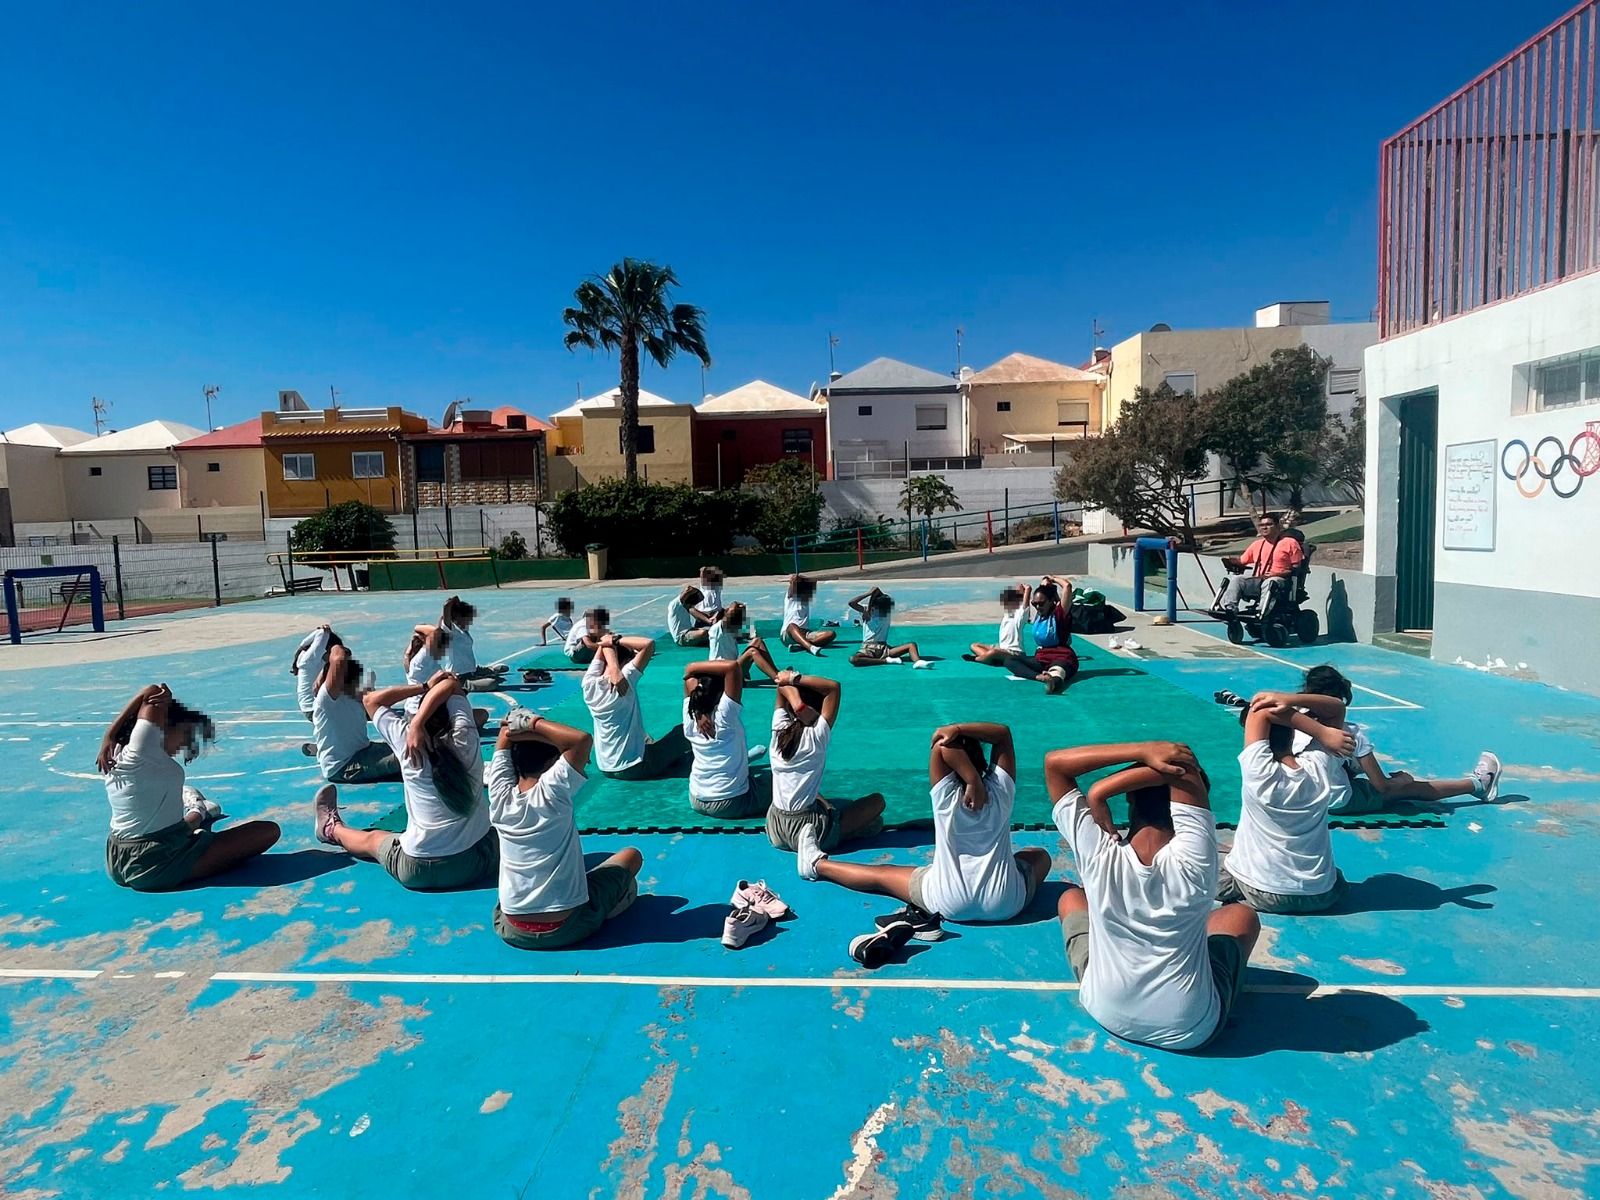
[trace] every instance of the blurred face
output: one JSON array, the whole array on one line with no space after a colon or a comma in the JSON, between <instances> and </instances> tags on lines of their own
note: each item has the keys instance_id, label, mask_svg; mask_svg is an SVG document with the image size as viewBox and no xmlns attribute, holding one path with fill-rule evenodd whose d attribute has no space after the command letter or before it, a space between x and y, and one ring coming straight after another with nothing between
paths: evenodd
<instances>
[{"instance_id":1,"label":"blurred face","mask_svg":"<svg viewBox=\"0 0 1600 1200\"><path fill-rule=\"evenodd\" d=\"M1053 610L1053 605L1051 600L1047 595L1036 594L1032 601L1032 607L1035 612L1041 616L1049 615Z\"/></svg>"},{"instance_id":2,"label":"blurred face","mask_svg":"<svg viewBox=\"0 0 1600 1200\"><path fill-rule=\"evenodd\" d=\"M169 755L175 758L181 757L186 761L193 760L201 751L201 731L195 723L185 722L169 726L164 735L164 748Z\"/></svg>"}]
</instances>

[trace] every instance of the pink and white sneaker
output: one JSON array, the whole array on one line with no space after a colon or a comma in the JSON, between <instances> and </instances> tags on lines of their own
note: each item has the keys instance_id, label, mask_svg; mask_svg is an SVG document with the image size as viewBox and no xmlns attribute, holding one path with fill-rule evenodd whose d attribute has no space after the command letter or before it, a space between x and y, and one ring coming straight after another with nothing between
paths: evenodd
<instances>
[{"instance_id":1,"label":"pink and white sneaker","mask_svg":"<svg viewBox=\"0 0 1600 1200\"><path fill-rule=\"evenodd\" d=\"M315 818L315 833L318 840L326 844L339 845L332 833L333 826L342 823L337 804L337 790L334 784L325 784L317 790L314 798Z\"/></svg>"},{"instance_id":2,"label":"pink and white sneaker","mask_svg":"<svg viewBox=\"0 0 1600 1200\"><path fill-rule=\"evenodd\" d=\"M759 912L773 922L794 916L788 904L767 887L764 880L752 882L740 880L730 900L730 904L736 908L747 907Z\"/></svg>"},{"instance_id":3,"label":"pink and white sneaker","mask_svg":"<svg viewBox=\"0 0 1600 1200\"><path fill-rule=\"evenodd\" d=\"M740 949L746 944L752 935L765 928L770 920L766 914L751 907L734 907L725 920L724 930L721 940L723 945L729 949Z\"/></svg>"}]
</instances>

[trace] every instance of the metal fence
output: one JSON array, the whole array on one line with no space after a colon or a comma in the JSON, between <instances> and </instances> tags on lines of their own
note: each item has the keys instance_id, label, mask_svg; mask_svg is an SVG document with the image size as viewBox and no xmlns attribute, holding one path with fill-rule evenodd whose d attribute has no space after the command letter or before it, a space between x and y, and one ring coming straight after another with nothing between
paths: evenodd
<instances>
[{"instance_id":1,"label":"metal fence","mask_svg":"<svg viewBox=\"0 0 1600 1200\"><path fill-rule=\"evenodd\" d=\"M1379 336L1393 337L1600 268L1600 142L1596 135L1596 66L1600 0L1588 0L1383 144L1380 154Z\"/></svg>"}]
</instances>

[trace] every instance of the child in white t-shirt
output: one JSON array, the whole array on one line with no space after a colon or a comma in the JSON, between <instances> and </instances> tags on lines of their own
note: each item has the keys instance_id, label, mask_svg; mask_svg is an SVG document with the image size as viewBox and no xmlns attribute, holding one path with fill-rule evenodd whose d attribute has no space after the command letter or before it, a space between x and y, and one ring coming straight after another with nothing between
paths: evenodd
<instances>
[{"instance_id":1,"label":"child in white t-shirt","mask_svg":"<svg viewBox=\"0 0 1600 1200\"><path fill-rule=\"evenodd\" d=\"M816 593L816 582L805 575L795 574L789 578L783 613L780 642L788 646L791 652L803 651L820 656L820 650L836 641L836 629L826 628L810 631L810 607Z\"/></svg>"},{"instance_id":2,"label":"child in white t-shirt","mask_svg":"<svg viewBox=\"0 0 1600 1200\"><path fill-rule=\"evenodd\" d=\"M691 807L703 815L732 819L759 816L766 811L770 798L765 788L754 787L750 776L749 761L765 752L765 746L748 747L742 714L743 673L736 661L710 661L692 664L685 668L682 731L693 752L690 786Z\"/></svg>"},{"instance_id":3,"label":"child in white t-shirt","mask_svg":"<svg viewBox=\"0 0 1600 1200\"><path fill-rule=\"evenodd\" d=\"M814 829L800 830L796 862L801 878L829 880L853 890L890 895L908 906L893 918L909 922L920 940L938 940L940 919L962 922L1006 922L1027 908L1050 869L1050 854L1039 848L1013 849L1010 828L1015 796L1016 759L1011 730L1000 723L969 722L941 727L934 732L929 765L930 794L933 805L935 844L931 865L918 867L841 863L824 854ZM985 747L993 748L986 762Z\"/></svg>"},{"instance_id":4,"label":"child in white t-shirt","mask_svg":"<svg viewBox=\"0 0 1600 1200\"><path fill-rule=\"evenodd\" d=\"M324 624L311 632L298 646L292 659L290 673L295 677L298 706L308 720L312 720L312 706L315 696L315 685L330 647L342 643L329 625Z\"/></svg>"},{"instance_id":5,"label":"child in white t-shirt","mask_svg":"<svg viewBox=\"0 0 1600 1200\"><path fill-rule=\"evenodd\" d=\"M601 641L608 633L610 611L602 606L584 612L582 619L574 623L564 638L563 651L572 662L579 665L586 665L593 661Z\"/></svg>"},{"instance_id":6,"label":"child in white t-shirt","mask_svg":"<svg viewBox=\"0 0 1600 1200\"><path fill-rule=\"evenodd\" d=\"M420 624L415 626L403 658L404 671L408 684L423 686L442 669L449 643L449 634L443 626Z\"/></svg>"},{"instance_id":7,"label":"child in white t-shirt","mask_svg":"<svg viewBox=\"0 0 1600 1200\"><path fill-rule=\"evenodd\" d=\"M1208 783L1191 749L1176 743L1148 742L1060 749L1046 756L1045 772L1056 823L1074 858L1081 884L1068 886L1057 905L1069 964L1081 984L1080 1002L1101 1026L1119 1038L1165 1049L1194 1051L1220 1034L1241 991L1244 969L1261 928L1257 913L1239 903L1212 909L1218 875L1215 820L1209 808ZM1126 793L1130 818L1126 835L1113 824L1108 801ZM1122 768L1083 792L1078 777L1110 767Z\"/></svg>"},{"instance_id":8,"label":"child in white t-shirt","mask_svg":"<svg viewBox=\"0 0 1600 1200\"><path fill-rule=\"evenodd\" d=\"M503 721L486 775L491 820L500 844L498 895L492 919L494 928L509 945L526 950L547 950L573 945L594 935L605 921L622 914L635 901L642 856L637 849L627 847L586 872L574 814L574 799L582 787L593 741L588 734L517 708Z\"/></svg>"},{"instance_id":9,"label":"child in white t-shirt","mask_svg":"<svg viewBox=\"0 0 1600 1200\"><path fill-rule=\"evenodd\" d=\"M898 664L909 659L917 670L929 668L932 664L923 658L914 641L891 647L889 643L894 599L876 587L848 602L850 608L860 614L863 632L861 648L849 659L853 666L864 666Z\"/></svg>"},{"instance_id":10,"label":"child in white t-shirt","mask_svg":"<svg viewBox=\"0 0 1600 1200\"><path fill-rule=\"evenodd\" d=\"M654 657L655 643L649 638L623 637L607 632L600 640L598 652L581 679L581 692L593 720L596 764L601 773L611 778L633 781L655 779L672 772L691 751L677 723L664 737L653 741L646 736L637 688L644 671Z\"/></svg>"},{"instance_id":11,"label":"child in white t-shirt","mask_svg":"<svg viewBox=\"0 0 1600 1200\"><path fill-rule=\"evenodd\" d=\"M698 586L703 598L698 607L713 621L720 617L725 608L722 595L724 580L723 572L715 566L707 565L699 570Z\"/></svg>"},{"instance_id":12,"label":"child in white t-shirt","mask_svg":"<svg viewBox=\"0 0 1600 1200\"><path fill-rule=\"evenodd\" d=\"M708 630L708 655L714 661L737 661L746 679L750 676L752 667L758 669L770 680L775 680L779 673L764 641L752 630L749 636L748 644L741 653L739 646L747 613L746 605L736 600L724 610L721 616Z\"/></svg>"},{"instance_id":13,"label":"child in white t-shirt","mask_svg":"<svg viewBox=\"0 0 1600 1200\"><path fill-rule=\"evenodd\" d=\"M704 596L695 585L686 585L677 596L669 600L667 614L669 632L675 643L681 646L703 646L707 644L709 637L708 629L713 620L699 608Z\"/></svg>"},{"instance_id":14,"label":"child in white t-shirt","mask_svg":"<svg viewBox=\"0 0 1600 1200\"><path fill-rule=\"evenodd\" d=\"M1006 587L999 595L1002 612L996 640L993 644L973 642L969 653L962 655L963 659L985 665L1003 666L1008 659L1019 658L1024 654L1023 629L1028 617L1032 589L1027 583Z\"/></svg>"},{"instance_id":15,"label":"child in white t-shirt","mask_svg":"<svg viewBox=\"0 0 1600 1200\"><path fill-rule=\"evenodd\" d=\"M875 792L854 801L830 801L822 796L821 784L841 700L841 685L835 680L786 671L777 674L770 755L772 778L772 806L768 809L766 831L771 843L780 850L795 851L802 829L810 829L821 851L832 851L842 840L872 836L883 830L884 796Z\"/></svg>"},{"instance_id":16,"label":"child in white t-shirt","mask_svg":"<svg viewBox=\"0 0 1600 1200\"><path fill-rule=\"evenodd\" d=\"M470 630L476 615L476 607L457 596L452 596L445 602L440 625L450 635L442 666L461 680L465 691L488 691L503 686L504 677L509 669L507 664L480 665L476 658L474 645Z\"/></svg>"},{"instance_id":17,"label":"child in white t-shirt","mask_svg":"<svg viewBox=\"0 0 1600 1200\"><path fill-rule=\"evenodd\" d=\"M553 632L558 642L565 643L574 626L573 617L573 601L567 597L557 598L555 612L540 626L541 646L548 645L549 635Z\"/></svg>"}]
</instances>

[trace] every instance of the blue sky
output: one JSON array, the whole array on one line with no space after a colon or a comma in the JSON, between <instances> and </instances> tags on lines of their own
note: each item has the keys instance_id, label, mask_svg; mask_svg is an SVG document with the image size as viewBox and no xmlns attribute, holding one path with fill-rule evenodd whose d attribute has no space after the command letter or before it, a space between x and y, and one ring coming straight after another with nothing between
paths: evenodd
<instances>
[{"instance_id":1,"label":"blue sky","mask_svg":"<svg viewBox=\"0 0 1600 1200\"><path fill-rule=\"evenodd\" d=\"M1336 318L1362 319L1375 303L1375 167L1378 142L1561 14L1566 2L1352 3L486 5L13 4L0 37L0 428L36 420L90 427L92 394L111 399L114 428L161 416L204 427L203 385L220 384L217 425L270 408L280 387L353 405L400 404L437 420L453 397L544 413L616 383L615 361L563 349L560 313L579 280L627 254L673 264L685 299L707 310L714 393L760 377L801 392L826 377L831 329L841 370L885 354L941 371L955 367L955 327L965 327L964 361L980 367L1015 349L1077 363L1088 356L1095 317L1108 344L1163 320L1177 327L1249 323L1254 307L1278 299L1330 298ZM646 375L645 386L681 401L702 395L699 368L688 363Z\"/></svg>"}]
</instances>

